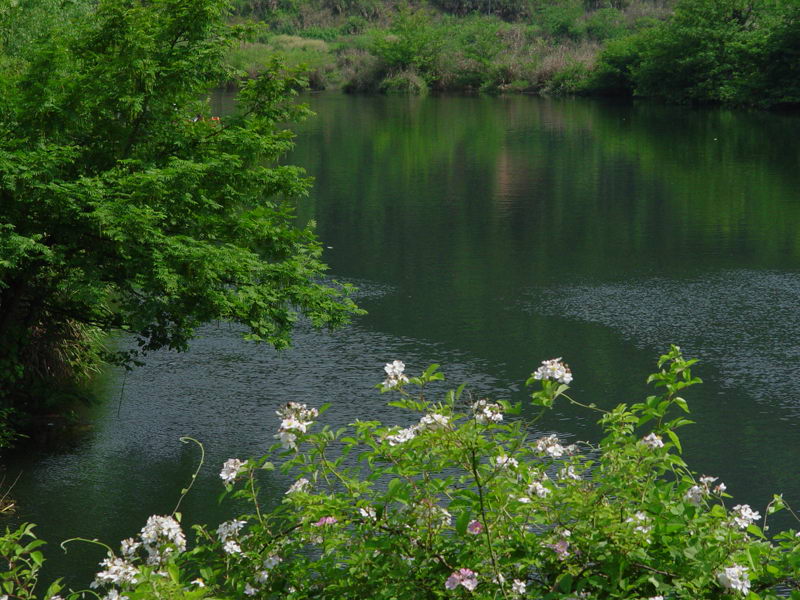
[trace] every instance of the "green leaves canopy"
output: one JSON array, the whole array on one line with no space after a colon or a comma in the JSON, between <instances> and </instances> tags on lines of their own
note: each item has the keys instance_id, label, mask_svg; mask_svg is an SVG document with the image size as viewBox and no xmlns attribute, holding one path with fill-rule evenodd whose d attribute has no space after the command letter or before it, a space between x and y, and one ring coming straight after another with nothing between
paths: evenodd
<instances>
[{"instance_id":1,"label":"green leaves canopy","mask_svg":"<svg viewBox=\"0 0 800 600\"><path fill-rule=\"evenodd\" d=\"M142 349L184 349L199 323L222 318L248 326L250 338L285 347L298 314L306 315L315 326L337 327L357 310L341 289L322 284L321 248L311 229L295 227L291 198L306 193L309 183L300 169L279 164L279 157L291 147L291 134L278 126L305 116L308 110L289 101L303 82L277 65L240 89L236 114L212 119L206 98L210 89L228 77L223 53L243 32L224 23L229 5L224 0L103 0L88 18L57 31L31 53L23 68L1 73L0 98L0 390L25 379L24 356L36 339L61 329L64 322L105 331L123 330L135 334Z\"/></svg>"}]
</instances>

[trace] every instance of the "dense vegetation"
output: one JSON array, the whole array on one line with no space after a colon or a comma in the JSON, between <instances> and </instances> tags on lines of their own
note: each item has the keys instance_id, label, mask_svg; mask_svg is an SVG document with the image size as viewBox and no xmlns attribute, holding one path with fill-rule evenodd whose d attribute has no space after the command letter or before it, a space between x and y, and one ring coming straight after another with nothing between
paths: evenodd
<instances>
[{"instance_id":1,"label":"dense vegetation","mask_svg":"<svg viewBox=\"0 0 800 600\"><path fill-rule=\"evenodd\" d=\"M422 93L428 90L517 91L556 94L572 93L633 95L682 102L719 102L767 107L800 103L800 4L795 0L608 0L431 0L427 2L400 3L371 0L254 1L239 0L237 7L240 18L265 22L268 28L257 39L241 46L231 55L235 65L256 73L273 53L281 53L291 62L308 64L313 85L320 88L341 86L350 91Z\"/></svg>"},{"instance_id":2,"label":"dense vegetation","mask_svg":"<svg viewBox=\"0 0 800 600\"><path fill-rule=\"evenodd\" d=\"M304 315L317 327L339 326L356 309L340 289L322 282L321 248L311 228L299 228L294 224L292 197L305 193L309 183L298 168L279 164L279 157L291 147L291 133L277 126L304 116L306 109L290 100L303 81L274 62L240 89L237 113L215 120L208 111L207 92L231 75L223 56L242 32L228 25L228 3L223 0L164 0L133 2L110 0L74 9L53 19L44 18L56 3L41 3L40 37L31 35L24 45L11 35L5 39L0 82L0 405L4 417L20 418L64 403L63 391L103 361L129 363L139 353L160 348L184 349L199 324L220 318L246 326L249 338L285 347L297 316ZM29 7L7 8L2 14L11 32L31 30ZM103 349L101 336L122 331L138 341L136 350Z\"/></svg>"},{"instance_id":3,"label":"dense vegetation","mask_svg":"<svg viewBox=\"0 0 800 600\"><path fill-rule=\"evenodd\" d=\"M381 391L393 394L401 426L361 420L337 431L316 425L322 409L291 402L278 411L276 442L262 457L226 459L219 473L225 498L237 500L246 513L217 525L195 526L195 541L187 540L178 508L200 472L199 467L170 514L151 515L138 535L122 540L119 552L101 543L108 553L99 566L90 592L67 591L59 580L46 587L37 581L44 556L30 524L0 536L0 590L12 599L193 600L208 598L400 600L444 598L570 600L717 600L721 599L772 600L800 597L800 536L795 529L772 533L767 523L773 513L790 507L776 495L762 513L745 504L734 504L719 478L692 472L684 461L678 429L691 423L685 392L700 380L692 374L693 360L685 360L674 346L648 380L656 388L641 402L605 410L579 402L568 395L573 373L558 359L544 361L526 383L534 387L530 403L540 416L557 402L570 402L598 415L603 434L601 441L569 443L535 429L536 418L524 419L521 404L472 398L464 386L443 393L435 387L443 377L435 364L417 377L407 377L402 361L387 363ZM281 503L267 505L259 491L269 486L285 489ZM292 485L278 477L277 468L291 476ZM68 544L94 543L98 541L72 540Z\"/></svg>"}]
</instances>

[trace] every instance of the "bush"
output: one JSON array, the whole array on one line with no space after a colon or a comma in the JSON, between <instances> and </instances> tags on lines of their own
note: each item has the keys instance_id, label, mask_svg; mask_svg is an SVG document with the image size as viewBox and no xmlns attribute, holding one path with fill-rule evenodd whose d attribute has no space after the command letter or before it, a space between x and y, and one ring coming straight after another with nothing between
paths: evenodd
<instances>
[{"instance_id":1,"label":"bush","mask_svg":"<svg viewBox=\"0 0 800 600\"><path fill-rule=\"evenodd\" d=\"M700 380L692 375L693 360L685 360L676 346L658 360L659 370L647 379L657 390L640 403L604 410L568 396L572 373L560 359L545 361L530 377L532 407L541 415L558 401L567 401L598 414L604 434L599 443L564 444L555 435L536 433L532 421L522 417L522 405L471 398L462 385L436 402L428 399L431 385L444 378L435 364L418 377L408 378L400 361L387 364L381 391L397 394L390 405L407 412L406 427L388 426L376 421L357 421L348 428L311 430L321 410L290 402L277 412L282 420L270 454L250 460L227 459L220 473L226 497L251 502L252 512L213 528L197 526L197 545L189 551L177 514L150 517L138 537L123 541L119 556L110 550L94 583L110 600L123 594L133 600L161 598L329 598L344 599L491 598L677 600L708 600L725 597L771 600L800 589L800 539L793 529L767 538L766 517L785 507L782 498L776 495L762 516L746 504L727 508L725 486L714 477L695 475L682 459L678 429L691 423L683 393ZM10 564L2 589L13 598L35 598L35 575L42 561L29 524L0 538L0 553ZM259 499L259 473L276 469L271 459L295 479L277 508L267 511ZM57 581L44 597L61 591Z\"/></svg>"}]
</instances>

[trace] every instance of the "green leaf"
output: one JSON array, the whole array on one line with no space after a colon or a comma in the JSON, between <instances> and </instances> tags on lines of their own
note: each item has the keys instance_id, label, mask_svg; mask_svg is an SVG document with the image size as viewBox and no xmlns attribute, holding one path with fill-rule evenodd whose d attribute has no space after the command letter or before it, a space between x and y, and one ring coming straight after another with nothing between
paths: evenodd
<instances>
[{"instance_id":1,"label":"green leaf","mask_svg":"<svg viewBox=\"0 0 800 600\"><path fill-rule=\"evenodd\" d=\"M469 523L471 519L471 514L469 510L464 510L466 511L461 512L457 518L455 527L458 534L463 536L466 532Z\"/></svg>"}]
</instances>

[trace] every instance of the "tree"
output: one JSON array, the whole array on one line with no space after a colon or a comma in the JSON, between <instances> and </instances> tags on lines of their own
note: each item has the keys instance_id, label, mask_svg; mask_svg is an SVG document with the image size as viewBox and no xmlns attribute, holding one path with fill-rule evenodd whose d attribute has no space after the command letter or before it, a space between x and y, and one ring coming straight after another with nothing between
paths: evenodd
<instances>
[{"instance_id":1,"label":"tree","mask_svg":"<svg viewBox=\"0 0 800 600\"><path fill-rule=\"evenodd\" d=\"M290 100L302 82L295 73L282 71L278 64L242 86L235 115L211 117L207 100L209 89L232 76L225 65L224 52L243 32L226 24L227 0L101 0L88 18L62 28L32 50L24 67L0 75L0 354L0 398L25 410L41 408L29 392L37 382L71 378L97 349L90 337L98 332L128 332L137 339L140 353L161 348L184 350L200 324L221 318L246 326L248 338L285 348L298 315L305 315L315 327L336 327L357 311L344 288L322 281L321 248L310 227L300 228L294 223L292 198L307 192L309 182L300 169L280 164L279 157L291 147L291 133L278 126L309 114ZM136 353L103 353L106 360L130 361Z\"/></svg>"}]
</instances>

